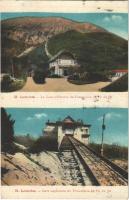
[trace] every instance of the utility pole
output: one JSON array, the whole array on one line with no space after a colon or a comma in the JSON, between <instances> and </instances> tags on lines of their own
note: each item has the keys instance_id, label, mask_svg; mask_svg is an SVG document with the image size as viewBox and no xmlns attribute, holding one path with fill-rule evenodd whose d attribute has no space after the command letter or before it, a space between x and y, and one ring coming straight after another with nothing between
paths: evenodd
<instances>
[{"instance_id":1,"label":"utility pole","mask_svg":"<svg viewBox=\"0 0 129 200\"><path fill-rule=\"evenodd\" d=\"M106 129L105 120L105 115L104 113L103 118L102 131L102 135L101 148L101 156L103 156L104 149L103 148L104 134L104 130Z\"/></svg>"}]
</instances>

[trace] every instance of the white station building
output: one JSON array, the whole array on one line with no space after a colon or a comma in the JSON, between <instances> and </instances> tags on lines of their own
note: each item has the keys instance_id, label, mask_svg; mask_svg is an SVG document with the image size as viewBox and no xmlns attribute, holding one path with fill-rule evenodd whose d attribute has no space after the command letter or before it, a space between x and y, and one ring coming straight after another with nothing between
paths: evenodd
<instances>
[{"instance_id":1,"label":"white station building","mask_svg":"<svg viewBox=\"0 0 129 200\"><path fill-rule=\"evenodd\" d=\"M77 139L81 142L87 145L89 142L89 138L90 134L89 133L89 129L91 125L87 124L84 124L82 120L75 120L69 116L67 116L64 120L60 121L52 122L48 121L46 124L46 127L43 132L45 136L46 135L53 136L54 134L57 139L58 143L58 148L59 148L62 141L63 137L67 135L70 136L71 136Z\"/></svg>"},{"instance_id":2,"label":"white station building","mask_svg":"<svg viewBox=\"0 0 129 200\"><path fill-rule=\"evenodd\" d=\"M51 58L49 62L49 66L50 74L52 75L67 76L71 74L71 69L73 68L77 68L79 67L79 63L78 65L77 61L73 55L74 54L69 53L71 52L64 51L60 51L60 52Z\"/></svg>"}]
</instances>

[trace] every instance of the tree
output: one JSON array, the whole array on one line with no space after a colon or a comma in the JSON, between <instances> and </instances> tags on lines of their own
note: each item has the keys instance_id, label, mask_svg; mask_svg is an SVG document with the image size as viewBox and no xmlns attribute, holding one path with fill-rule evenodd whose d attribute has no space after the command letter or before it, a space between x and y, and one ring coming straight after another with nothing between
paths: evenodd
<instances>
[{"instance_id":1,"label":"tree","mask_svg":"<svg viewBox=\"0 0 129 200\"><path fill-rule=\"evenodd\" d=\"M2 151L7 151L11 150L12 145L14 138L14 126L13 128L15 121L16 120L11 119L11 115L8 115L5 109L3 108L1 108L1 143Z\"/></svg>"}]
</instances>

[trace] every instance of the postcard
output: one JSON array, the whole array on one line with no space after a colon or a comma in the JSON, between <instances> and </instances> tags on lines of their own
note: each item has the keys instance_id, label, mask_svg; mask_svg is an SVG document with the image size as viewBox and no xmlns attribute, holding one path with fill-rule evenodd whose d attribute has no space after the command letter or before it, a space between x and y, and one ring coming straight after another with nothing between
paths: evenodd
<instances>
[{"instance_id":1,"label":"postcard","mask_svg":"<svg viewBox=\"0 0 129 200\"><path fill-rule=\"evenodd\" d=\"M127 1L11 1L0 1L1 23L1 123L1 199L88 199L122 199L124 200L128 198L128 20Z\"/></svg>"},{"instance_id":2,"label":"postcard","mask_svg":"<svg viewBox=\"0 0 129 200\"><path fill-rule=\"evenodd\" d=\"M118 197L119 189L121 189L122 196L127 197L128 173L128 108L122 108L100 107L95 108L91 107L85 108L84 107L76 108L71 107L67 108L58 107L58 108L51 107L47 108L36 107L30 108L26 107L22 108L16 107L14 108L6 107L1 108L1 128L2 154L1 152L2 198L18 198L19 193L24 199L30 195L30 198L38 198L38 194L44 200L44 192L47 197L53 193L54 193L56 198L61 197L69 198L69 194L77 195L78 199L80 198L88 199L84 197L87 195L90 199L96 196L101 198Z\"/></svg>"},{"instance_id":3,"label":"postcard","mask_svg":"<svg viewBox=\"0 0 129 200\"><path fill-rule=\"evenodd\" d=\"M21 92L126 92L128 89L128 45L127 39L128 35L128 17L127 12L97 12L81 12L77 13L73 12L47 12L47 10L38 12L33 12L7 12L5 11L1 13L1 37L2 41L1 48L1 88L2 92L12 92L16 91Z\"/></svg>"}]
</instances>

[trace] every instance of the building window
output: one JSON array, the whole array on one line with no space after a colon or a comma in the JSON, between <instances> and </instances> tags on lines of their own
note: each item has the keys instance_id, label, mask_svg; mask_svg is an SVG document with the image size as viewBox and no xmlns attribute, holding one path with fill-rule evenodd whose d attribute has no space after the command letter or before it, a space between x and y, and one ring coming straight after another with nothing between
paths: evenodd
<instances>
[{"instance_id":1,"label":"building window","mask_svg":"<svg viewBox=\"0 0 129 200\"><path fill-rule=\"evenodd\" d=\"M87 135L82 134L84 135L80 136L83 138L87 138Z\"/></svg>"},{"instance_id":2,"label":"building window","mask_svg":"<svg viewBox=\"0 0 129 200\"><path fill-rule=\"evenodd\" d=\"M86 129L86 133L88 133L88 129Z\"/></svg>"}]
</instances>

